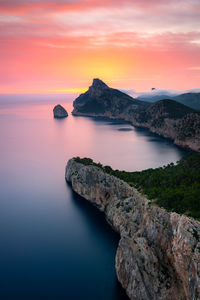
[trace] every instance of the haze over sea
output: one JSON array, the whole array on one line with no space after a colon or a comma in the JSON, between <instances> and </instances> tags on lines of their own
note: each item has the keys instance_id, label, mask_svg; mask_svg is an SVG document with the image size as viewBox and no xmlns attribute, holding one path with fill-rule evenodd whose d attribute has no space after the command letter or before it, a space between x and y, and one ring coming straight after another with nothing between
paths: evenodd
<instances>
[{"instance_id":1,"label":"haze over sea","mask_svg":"<svg viewBox=\"0 0 200 300\"><path fill-rule=\"evenodd\" d=\"M126 299L124 292L117 283L114 266L115 253L118 242L118 237L107 224L102 214L83 199L75 194L66 183L64 175L67 160L73 156L90 157L96 161L119 169L132 170L140 170L152 167L162 166L180 159L187 152L174 145L169 141L152 134L146 130L135 128L128 124L83 117L75 117L71 115L73 97L64 95L0 95L0 117L1 139L0 156L0 238L1 242L0 253L0 299L30 299L59 299L74 299L117 300ZM54 105L59 103L63 104L69 114L68 118L61 120L54 119L52 112Z\"/></svg>"}]
</instances>

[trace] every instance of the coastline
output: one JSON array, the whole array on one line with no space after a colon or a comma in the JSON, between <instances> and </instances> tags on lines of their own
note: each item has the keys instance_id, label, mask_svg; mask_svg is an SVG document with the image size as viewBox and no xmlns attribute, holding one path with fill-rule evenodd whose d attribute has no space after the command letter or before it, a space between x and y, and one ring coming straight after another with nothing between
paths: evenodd
<instances>
[{"instance_id":1,"label":"coastline","mask_svg":"<svg viewBox=\"0 0 200 300\"><path fill-rule=\"evenodd\" d=\"M116 270L118 279L130 299L134 300L139 299L154 299L158 300L183 299L199 299L200 291L200 287L198 286L200 270L199 259L200 261L200 242L199 238L200 234L200 223L191 218L175 213L170 213L163 209L157 206L149 205L149 200L142 195L136 190L123 181L115 177L102 172L99 168L92 166L86 166L76 162L72 159L67 163L65 178L71 184L74 191L89 201L103 211L108 222L121 236L116 256Z\"/></svg>"},{"instance_id":2,"label":"coastline","mask_svg":"<svg viewBox=\"0 0 200 300\"><path fill-rule=\"evenodd\" d=\"M167 136L162 135L155 131L151 131L148 127L140 125L136 125L132 122L129 120L128 120L121 118L117 118L117 117L93 114L77 113L72 112L72 115L75 117L84 117L91 118L95 120L99 120L112 121L119 122L123 124L128 124L132 126L137 129L141 129L145 130L149 133L151 133L151 134L161 138L175 145L181 149L185 149L184 150L189 152L190 153L194 152L198 152L199 150L195 148L195 149L188 147L190 146L186 143L182 143L179 141L174 140L174 139Z\"/></svg>"}]
</instances>

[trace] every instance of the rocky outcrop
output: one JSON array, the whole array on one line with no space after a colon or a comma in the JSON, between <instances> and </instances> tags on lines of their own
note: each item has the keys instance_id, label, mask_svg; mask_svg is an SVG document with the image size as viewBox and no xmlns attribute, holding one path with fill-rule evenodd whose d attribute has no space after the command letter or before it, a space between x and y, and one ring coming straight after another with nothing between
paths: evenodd
<instances>
[{"instance_id":1,"label":"rocky outcrop","mask_svg":"<svg viewBox=\"0 0 200 300\"><path fill-rule=\"evenodd\" d=\"M55 106L53 110L54 118L64 118L68 116L68 114L64 107L63 107L59 104Z\"/></svg>"},{"instance_id":2,"label":"rocky outcrop","mask_svg":"<svg viewBox=\"0 0 200 300\"><path fill-rule=\"evenodd\" d=\"M105 213L106 219L111 225L121 236L116 256L116 270L118 279L129 297L133 300L196 300L200 299L200 223L185 216L174 213L168 213L164 209L151 205L148 199L141 195L138 191L119 179L105 173L99 168L92 166L86 166L70 159L66 167L66 179L72 186L73 190L96 206Z\"/></svg>"},{"instance_id":3,"label":"rocky outcrop","mask_svg":"<svg viewBox=\"0 0 200 300\"><path fill-rule=\"evenodd\" d=\"M147 128L152 132L162 136L173 140L176 145L189 148L196 151L200 151L200 113L184 105L169 99L159 101L151 104L143 101L137 100L115 89L109 87L99 79L94 79L92 85L86 93L80 95L73 103L74 107L72 114L86 116L98 116L124 120L130 122L135 126Z\"/></svg>"},{"instance_id":4,"label":"rocky outcrop","mask_svg":"<svg viewBox=\"0 0 200 300\"><path fill-rule=\"evenodd\" d=\"M135 99L124 93L118 90L109 87L103 82L99 79L94 79L92 84L86 93L80 95L73 103L74 109L72 113L74 115L81 115L100 116L118 118L123 118L124 113L128 107L132 106L132 109L139 109L149 104Z\"/></svg>"}]
</instances>

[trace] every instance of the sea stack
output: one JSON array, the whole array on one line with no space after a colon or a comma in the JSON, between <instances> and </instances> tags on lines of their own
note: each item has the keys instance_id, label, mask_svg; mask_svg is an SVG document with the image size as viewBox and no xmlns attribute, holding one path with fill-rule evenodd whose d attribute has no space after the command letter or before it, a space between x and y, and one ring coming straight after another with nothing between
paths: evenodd
<instances>
[{"instance_id":1,"label":"sea stack","mask_svg":"<svg viewBox=\"0 0 200 300\"><path fill-rule=\"evenodd\" d=\"M68 114L66 110L59 104L55 106L53 110L54 118L64 118L68 116Z\"/></svg>"}]
</instances>

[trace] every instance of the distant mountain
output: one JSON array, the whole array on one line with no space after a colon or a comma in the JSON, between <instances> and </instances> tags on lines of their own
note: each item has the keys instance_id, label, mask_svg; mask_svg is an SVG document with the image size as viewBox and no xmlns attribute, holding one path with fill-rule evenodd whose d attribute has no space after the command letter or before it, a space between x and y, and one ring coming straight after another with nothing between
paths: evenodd
<instances>
[{"instance_id":1,"label":"distant mountain","mask_svg":"<svg viewBox=\"0 0 200 300\"><path fill-rule=\"evenodd\" d=\"M152 132L156 133L164 137L172 139L175 144L198 151L200 150L200 113L195 110L176 101L168 99L166 99L151 103L135 99L120 91L109 87L99 79L94 79L92 85L86 93L80 95L73 103L74 107L72 114L75 115L96 116L107 117L115 119L120 119L131 122L135 126L148 128Z\"/></svg>"},{"instance_id":2,"label":"distant mountain","mask_svg":"<svg viewBox=\"0 0 200 300\"><path fill-rule=\"evenodd\" d=\"M152 95L140 96L137 98L135 99L148 102L152 103L160 100L167 99L172 99L172 100L176 97L174 96L170 96L166 94L161 94L157 95Z\"/></svg>"},{"instance_id":3,"label":"distant mountain","mask_svg":"<svg viewBox=\"0 0 200 300\"><path fill-rule=\"evenodd\" d=\"M175 100L183 104L200 111L200 93L186 93L175 97L174 100Z\"/></svg>"},{"instance_id":4,"label":"distant mountain","mask_svg":"<svg viewBox=\"0 0 200 300\"><path fill-rule=\"evenodd\" d=\"M200 111L200 93L186 93L178 95L168 94L164 94L149 94L140 96L137 98L136 99L138 100L150 102L155 102L160 100L167 99L175 100L187 106Z\"/></svg>"}]
</instances>

